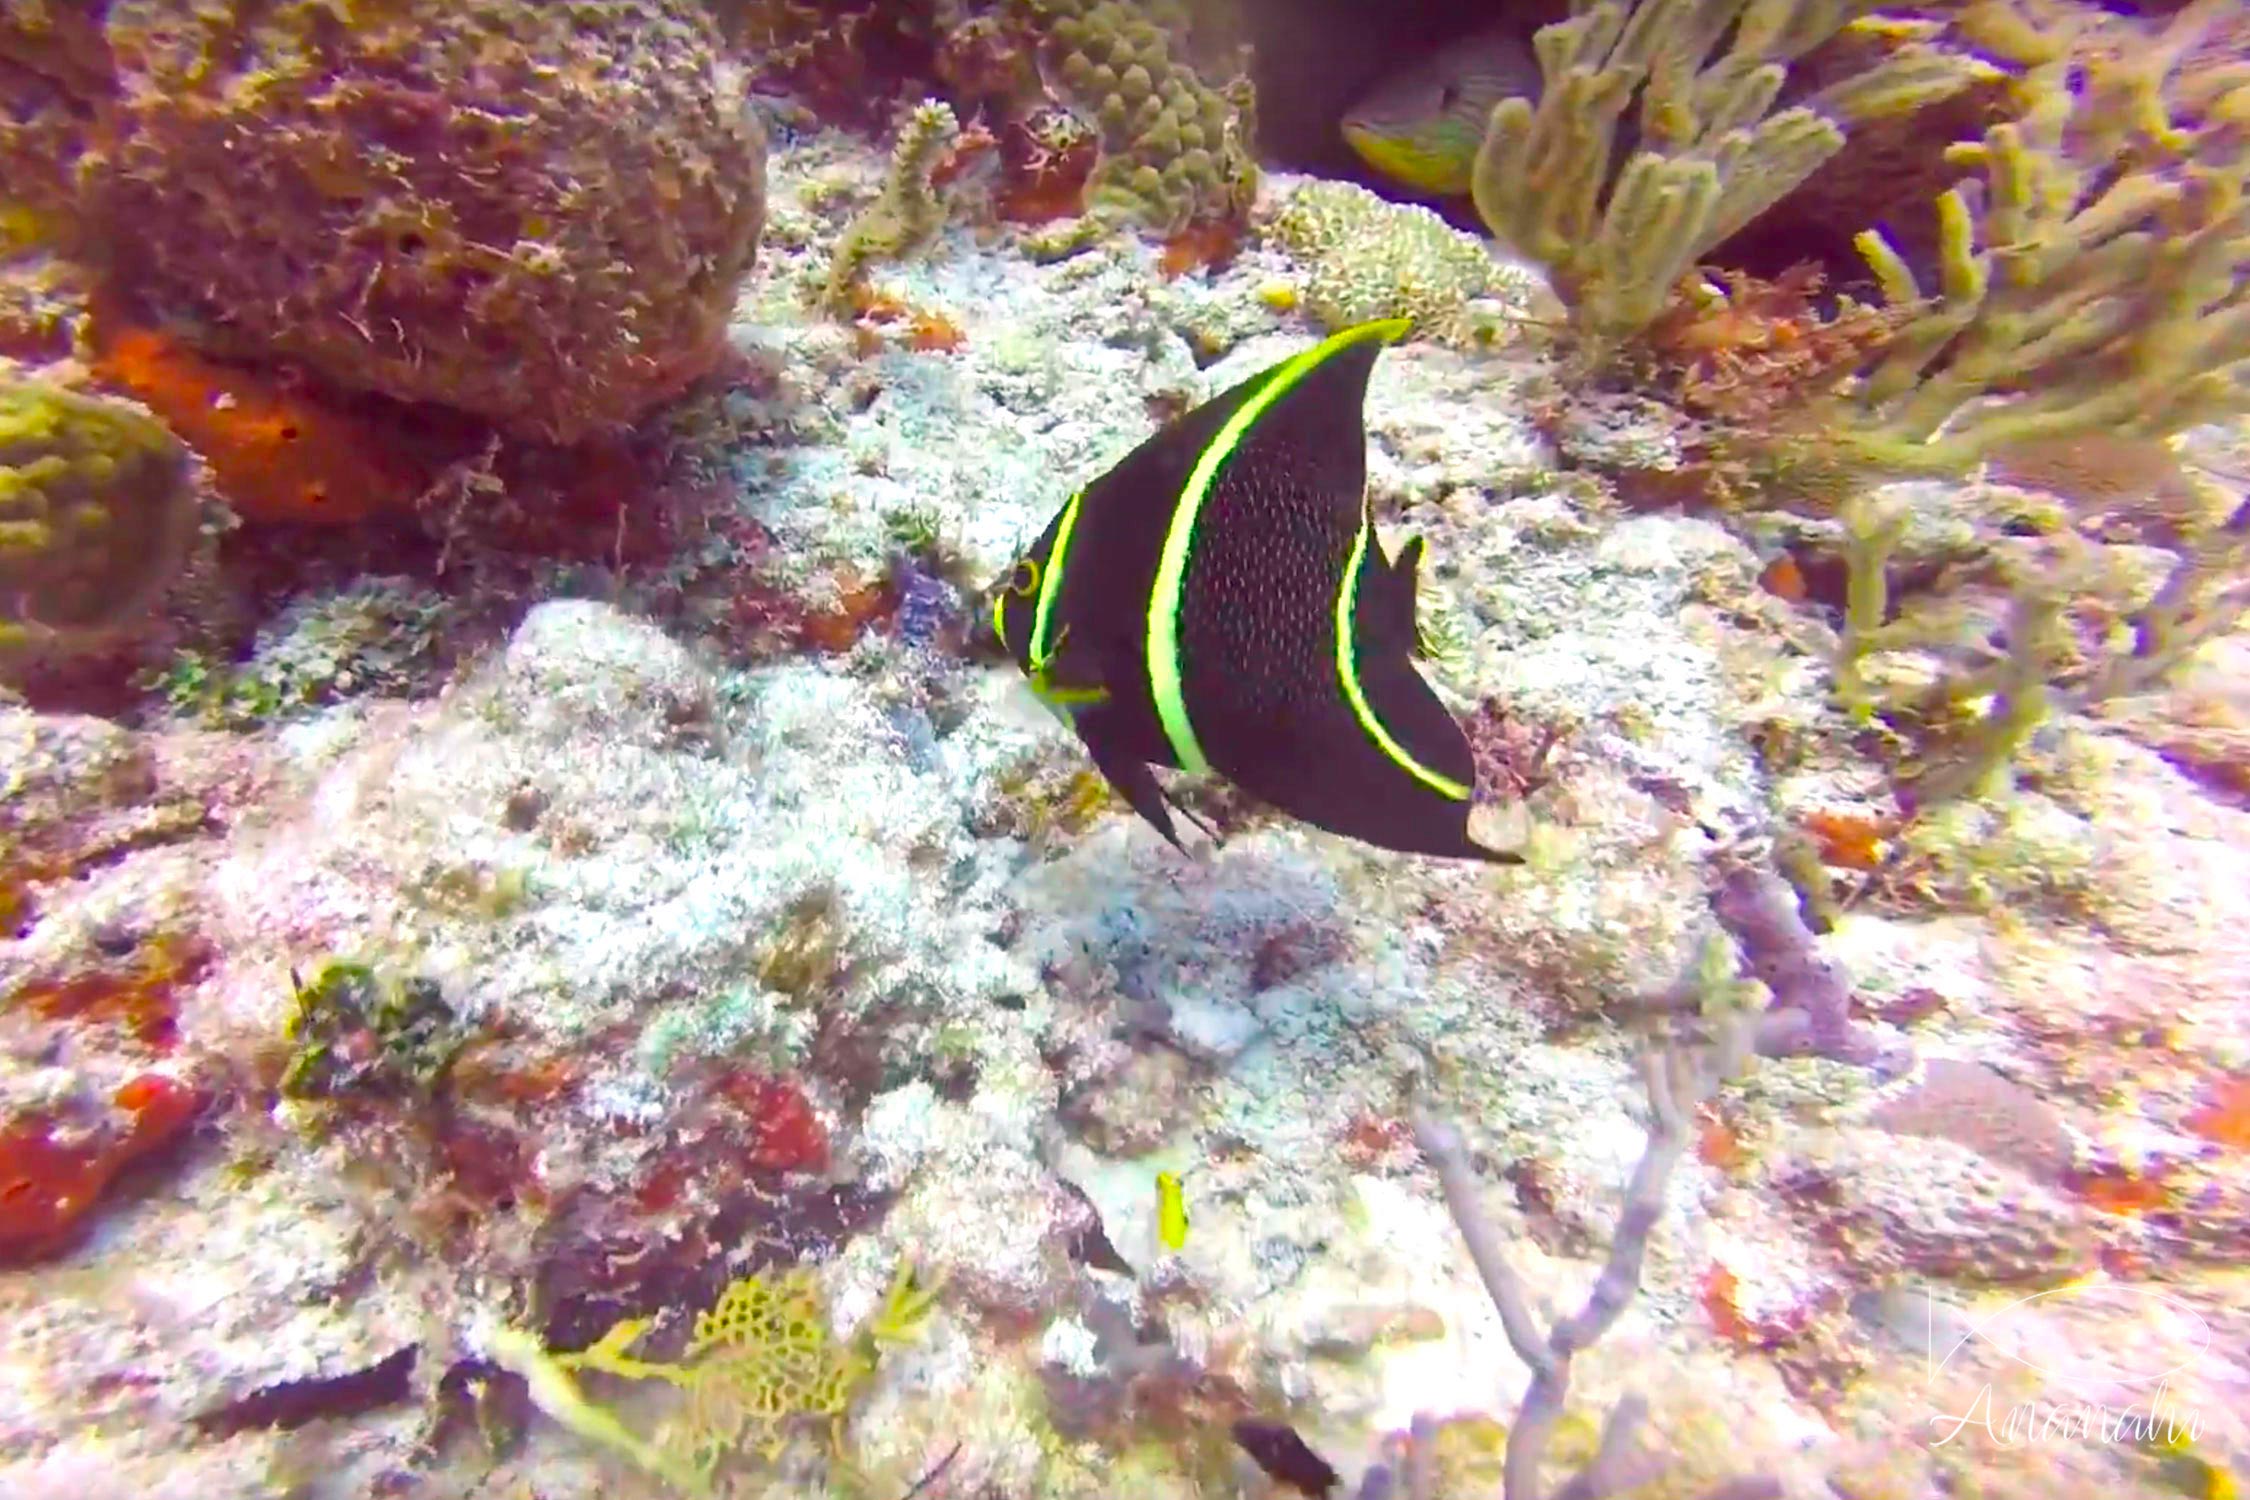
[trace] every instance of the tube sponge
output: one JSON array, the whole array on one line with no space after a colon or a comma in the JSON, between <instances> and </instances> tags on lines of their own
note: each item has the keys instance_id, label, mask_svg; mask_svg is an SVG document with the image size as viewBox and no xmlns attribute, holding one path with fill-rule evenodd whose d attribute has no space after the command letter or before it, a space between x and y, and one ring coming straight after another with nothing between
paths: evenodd
<instances>
[{"instance_id":1,"label":"tube sponge","mask_svg":"<svg viewBox=\"0 0 2250 1500\"><path fill-rule=\"evenodd\" d=\"M199 531L200 511L195 465L189 453L162 423L134 404L79 395L47 382L0 378L0 655L47 642L74 645L126 625L148 610L180 570Z\"/></svg>"}]
</instances>

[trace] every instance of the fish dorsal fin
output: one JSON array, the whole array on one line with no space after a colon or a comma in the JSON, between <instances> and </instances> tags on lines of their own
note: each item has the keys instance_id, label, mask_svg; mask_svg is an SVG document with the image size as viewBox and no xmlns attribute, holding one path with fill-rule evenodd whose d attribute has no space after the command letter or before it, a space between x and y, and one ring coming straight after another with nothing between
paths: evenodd
<instances>
[{"instance_id":1,"label":"fish dorsal fin","mask_svg":"<svg viewBox=\"0 0 2250 1500\"><path fill-rule=\"evenodd\" d=\"M1269 384L1251 397L1260 410L1236 443L1232 464L1267 486L1297 485L1329 502L1324 519L1340 539L1355 535L1364 508L1366 436L1363 413L1370 373L1383 346L1403 333L1404 322L1363 324L1346 330L1272 371Z\"/></svg>"}]
</instances>

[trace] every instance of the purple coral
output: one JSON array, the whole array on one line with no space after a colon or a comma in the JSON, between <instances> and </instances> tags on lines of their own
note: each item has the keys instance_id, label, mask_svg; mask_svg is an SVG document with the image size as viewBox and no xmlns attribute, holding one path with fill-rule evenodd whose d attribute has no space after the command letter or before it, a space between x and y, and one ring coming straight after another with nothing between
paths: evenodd
<instances>
[{"instance_id":1,"label":"purple coral","mask_svg":"<svg viewBox=\"0 0 2250 1500\"><path fill-rule=\"evenodd\" d=\"M1711 898L1712 912L1737 942L1747 977L1763 982L1773 997L1757 1033L1757 1052L1769 1056L1812 1054L1869 1065L1894 1074L1905 1062L1874 1033L1852 1019L1850 984L1839 967L1821 956L1787 883L1769 871L1744 864L1725 874Z\"/></svg>"}]
</instances>

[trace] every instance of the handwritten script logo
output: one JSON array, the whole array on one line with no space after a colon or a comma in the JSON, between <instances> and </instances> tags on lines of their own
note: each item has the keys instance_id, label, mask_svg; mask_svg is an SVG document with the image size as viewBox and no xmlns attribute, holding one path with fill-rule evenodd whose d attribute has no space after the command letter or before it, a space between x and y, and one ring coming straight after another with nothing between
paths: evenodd
<instances>
[{"instance_id":1,"label":"handwritten script logo","mask_svg":"<svg viewBox=\"0 0 2250 1500\"><path fill-rule=\"evenodd\" d=\"M1930 1389L1973 1340L2038 1373L2046 1387L2039 1397L2001 1406L1987 1381L1962 1410L1932 1414L1932 1447L1943 1447L1973 1427L2002 1448L2052 1440L2178 1446L2200 1437L2200 1414L2171 1401L2170 1380L2201 1357L2213 1341L2209 1327L2192 1308L2158 1290L2110 1284L2094 1284L2056 1289L2027 1296L1964 1327L1955 1322L1941 1329L1935 1305L1925 1296L1925 1345ZM2090 1326L2146 1329L2159 1336L2149 1342L2179 1356L2145 1354L2123 1338L2089 1349L2083 1329ZM2076 1337L2063 1338L2049 1316L2065 1300L2082 1316Z\"/></svg>"}]
</instances>

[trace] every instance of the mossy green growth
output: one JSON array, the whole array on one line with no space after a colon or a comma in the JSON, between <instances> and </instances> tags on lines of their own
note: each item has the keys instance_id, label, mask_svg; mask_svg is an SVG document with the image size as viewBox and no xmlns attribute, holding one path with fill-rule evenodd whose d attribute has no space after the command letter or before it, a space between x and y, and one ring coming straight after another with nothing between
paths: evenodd
<instances>
[{"instance_id":1,"label":"mossy green growth","mask_svg":"<svg viewBox=\"0 0 2250 1500\"><path fill-rule=\"evenodd\" d=\"M68 646L128 624L148 611L185 562L201 523L193 467L188 451L164 425L137 405L81 395L48 382L0 378L0 654L48 644Z\"/></svg>"},{"instance_id":2,"label":"mossy green growth","mask_svg":"<svg viewBox=\"0 0 2250 1500\"><path fill-rule=\"evenodd\" d=\"M170 663L145 675L140 685L162 697L171 710L212 728L251 729L362 693L409 694L425 683L442 654L446 615L445 600L402 579L362 578L339 592L303 595L260 632L252 658L240 663L190 649L177 652Z\"/></svg>"},{"instance_id":3,"label":"mossy green growth","mask_svg":"<svg viewBox=\"0 0 2250 1500\"><path fill-rule=\"evenodd\" d=\"M934 183L934 175L961 132L950 105L927 98L910 113L900 132L881 194L872 206L849 223L837 247L822 296L823 306L839 316L851 313L856 290L867 266L875 260L910 258L928 247L945 225L946 201Z\"/></svg>"},{"instance_id":4,"label":"mossy green growth","mask_svg":"<svg viewBox=\"0 0 2250 1500\"><path fill-rule=\"evenodd\" d=\"M401 1092L425 1097L436 1089L468 1038L434 981L418 978L396 981L359 962L332 961L323 965L308 983L298 983L285 1032L293 1050L280 1084L281 1093L292 1098L332 1097L362 1091Z\"/></svg>"},{"instance_id":5,"label":"mossy green growth","mask_svg":"<svg viewBox=\"0 0 2250 1500\"><path fill-rule=\"evenodd\" d=\"M849 1340L834 1337L815 1273L807 1267L745 1277L730 1284L711 1308L698 1314L692 1336L678 1362L644 1360L630 1353L653 1322L647 1318L621 1320L590 1348L572 1353L551 1352L518 1328L498 1329L489 1341L494 1360L524 1376L534 1401L551 1417L691 1494L711 1494L719 1466L734 1453L752 1448L770 1461L781 1453L794 1429L806 1421L826 1421L831 1448L840 1452L850 1406L864 1388L885 1350L917 1342L924 1336L941 1284L917 1279L911 1261L901 1260L881 1305ZM579 1390L574 1375L587 1369L635 1381L661 1380L683 1392L686 1407L651 1439L643 1439Z\"/></svg>"}]
</instances>

